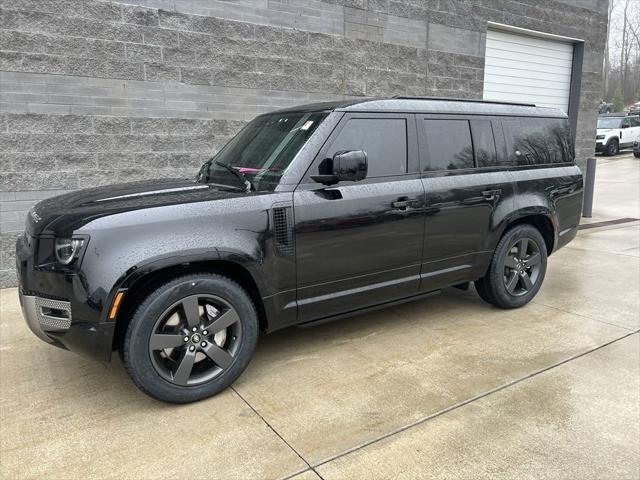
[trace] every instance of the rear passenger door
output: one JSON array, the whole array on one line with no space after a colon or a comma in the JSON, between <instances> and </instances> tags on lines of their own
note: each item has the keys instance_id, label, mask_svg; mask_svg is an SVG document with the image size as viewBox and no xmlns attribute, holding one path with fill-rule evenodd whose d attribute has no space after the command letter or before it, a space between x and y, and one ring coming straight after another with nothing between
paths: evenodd
<instances>
[{"instance_id":1,"label":"rear passenger door","mask_svg":"<svg viewBox=\"0 0 640 480\"><path fill-rule=\"evenodd\" d=\"M381 114L347 113L328 139L294 193L295 232L298 312L300 322L310 321L413 295L418 291L421 254L424 230L423 204L424 192L418 169L417 146L414 116L404 114ZM309 176L319 174L320 165L337 151L362 150L368 154L368 174L364 180L357 182L343 182L330 186L314 182Z\"/></svg>"},{"instance_id":2,"label":"rear passenger door","mask_svg":"<svg viewBox=\"0 0 640 480\"><path fill-rule=\"evenodd\" d=\"M418 115L417 119L422 177L426 201L425 232L421 274L421 290L426 291L474 279L482 275L489 263L492 255L494 234L498 230L501 216L513 208L513 185L507 165L503 162L499 150L502 144L496 149L494 130L501 126L489 118L454 116Z\"/></svg>"}]
</instances>

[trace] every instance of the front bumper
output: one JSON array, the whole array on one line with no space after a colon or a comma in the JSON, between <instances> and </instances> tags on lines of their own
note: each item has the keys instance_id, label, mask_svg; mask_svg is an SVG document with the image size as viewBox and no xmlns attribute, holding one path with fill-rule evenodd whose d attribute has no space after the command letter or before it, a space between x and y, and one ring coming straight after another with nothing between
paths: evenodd
<instances>
[{"instance_id":1,"label":"front bumper","mask_svg":"<svg viewBox=\"0 0 640 480\"><path fill-rule=\"evenodd\" d=\"M606 150L606 145L601 142L602 141L597 141L596 143L596 147L595 151L598 152L602 152Z\"/></svg>"},{"instance_id":2,"label":"front bumper","mask_svg":"<svg viewBox=\"0 0 640 480\"><path fill-rule=\"evenodd\" d=\"M27 324L34 334L47 343L55 343L55 340L48 335L48 333L59 334L68 331L71 325L71 303L64 301L49 299L32 295L26 295L20 290L19 296L21 307Z\"/></svg>"},{"instance_id":3,"label":"front bumper","mask_svg":"<svg viewBox=\"0 0 640 480\"><path fill-rule=\"evenodd\" d=\"M100 289L87 289L88 283L81 273L69 273L45 271L34 266L35 239L24 235L19 238L17 243L16 262L18 277L19 296L24 317L29 328L40 339L50 344L87 356L100 360L109 360L111 355L116 322L101 320L105 309L104 302L99 296Z\"/></svg>"}]
</instances>

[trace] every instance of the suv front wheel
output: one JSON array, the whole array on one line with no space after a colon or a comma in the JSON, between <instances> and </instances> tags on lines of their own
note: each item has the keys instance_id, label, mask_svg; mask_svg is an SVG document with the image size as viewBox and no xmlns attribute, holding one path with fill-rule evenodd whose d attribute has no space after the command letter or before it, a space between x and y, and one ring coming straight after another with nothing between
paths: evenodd
<instances>
[{"instance_id":1,"label":"suv front wheel","mask_svg":"<svg viewBox=\"0 0 640 480\"><path fill-rule=\"evenodd\" d=\"M245 369L255 350L258 334L258 319L255 307L247 293L231 279L216 274L202 273L182 276L168 282L150 294L140 305L132 318L125 335L123 347L124 365L136 385L144 392L160 400L173 403L185 403L199 400L213 395L228 387Z\"/></svg>"},{"instance_id":2,"label":"suv front wheel","mask_svg":"<svg viewBox=\"0 0 640 480\"><path fill-rule=\"evenodd\" d=\"M606 149L605 151L606 155L611 156L612 156L616 155L619 151L619 142L617 138L613 138L608 141L606 145Z\"/></svg>"},{"instance_id":3,"label":"suv front wheel","mask_svg":"<svg viewBox=\"0 0 640 480\"><path fill-rule=\"evenodd\" d=\"M546 245L542 236L536 228L526 223L515 227L506 232L496 248L490 265L486 275L475 282L476 289L483 300L500 308L508 309L522 306L529 302L538 292L542 284L546 272L547 256Z\"/></svg>"}]
</instances>

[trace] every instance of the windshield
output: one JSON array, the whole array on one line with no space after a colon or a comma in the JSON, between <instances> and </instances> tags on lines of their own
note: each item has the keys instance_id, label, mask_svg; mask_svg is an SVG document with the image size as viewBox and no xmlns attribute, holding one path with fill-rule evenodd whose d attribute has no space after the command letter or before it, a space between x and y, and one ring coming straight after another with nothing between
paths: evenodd
<instances>
[{"instance_id":1,"label":"windshield","mask_svg":"<svg viewBox=\"0 0 640 480\"><path fill-rule=\"evenodd\" d=\"M623 118L619 117L600 117L597 121L597 128L602 129L619 128L621 127Z\"/></svg>"},{"instance_id":2,"label":"windshield","mask_svg":"<svg viewBox=\"0 0 640 480\"><path fill-rule=\"evenodd\" d=\"M325 117L328 112L295 112L290 113L262 115L254 119L233 138L222 150L203 166L201 173L201 181L216 183L231 184L242 188L246 185L256 191L273 190L295 156Z\"/></svg>"}]
</instances>

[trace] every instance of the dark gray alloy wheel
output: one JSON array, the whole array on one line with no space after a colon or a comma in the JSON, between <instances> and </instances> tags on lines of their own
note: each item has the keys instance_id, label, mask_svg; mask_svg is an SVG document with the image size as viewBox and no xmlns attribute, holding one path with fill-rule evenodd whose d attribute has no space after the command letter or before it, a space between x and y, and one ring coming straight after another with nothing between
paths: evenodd
<instances>
[{"instance_id":1,"label":"dark gray alloy wheel","mask_svg":"<svg viewBox=\"0 0 640 480\"><path fill-rule=\"evenodd\" d=\"M619 143L617 139L611 139L607 144L606 148L606 152L608 156L612 156L616 155L619 151Z\"/></svg>"},{"instance_id":2,"label":"dark gray alloy wheel","mask_svg":"<svg viewBox=\"0 0 640 480\"><path fill-rule=\"evenodd\" d=\"M149 349L153 365L157 373L166 380L180 386L195 385L206 382L219 375L230 366L241 342L242 328L238 313L227 301L212 295L191 295L177 302L164 311L157 321L149 340Z\"/></svg>"},{"instance_id":3,"label":"dark gray alloy wheel","mask_svg":"<svg viewBox=\"0 0 640 480\"><path fill-rule=\"evenodd\" d=\"M525 295L533 289L540 277L541 261L540 248L535 240L525 237L516 241L508 251L504 261L504 272L503 279L505 287L508 293L515 296L520 296Z\"/></svg>"},{"instance_id":4,"label":"dark gray alloy wheel","mask_svg":"<svg viewBox=\"0 0 640 480\"><path fill-rule=\"evenodd\" d=\"M154 398L173 403L185 403L200 400L218 393L228 387L246 368L255 350L258 334L258 315L252 300L245 290L232 279L213 273L194 273L175 278L162 285L142 300L132 318L126 331L122 348L125 367L137 387Z\"/></svg>"},{"instance_id":5,"label":"dark gray alloy wheel","mask_svg":"<svg viewBox=\"0 0 640 480\"><path fill-rule=\"evenodd\" d=\"M495 249L494 254L486 274L475 282L476 290L483 300L500 308L515 308L525 305L536 295L542 284L546 271L547 254L546 245L540 232L533 225L523 224L512 228L505 233Z\"/></svg>"}]
</instances>

